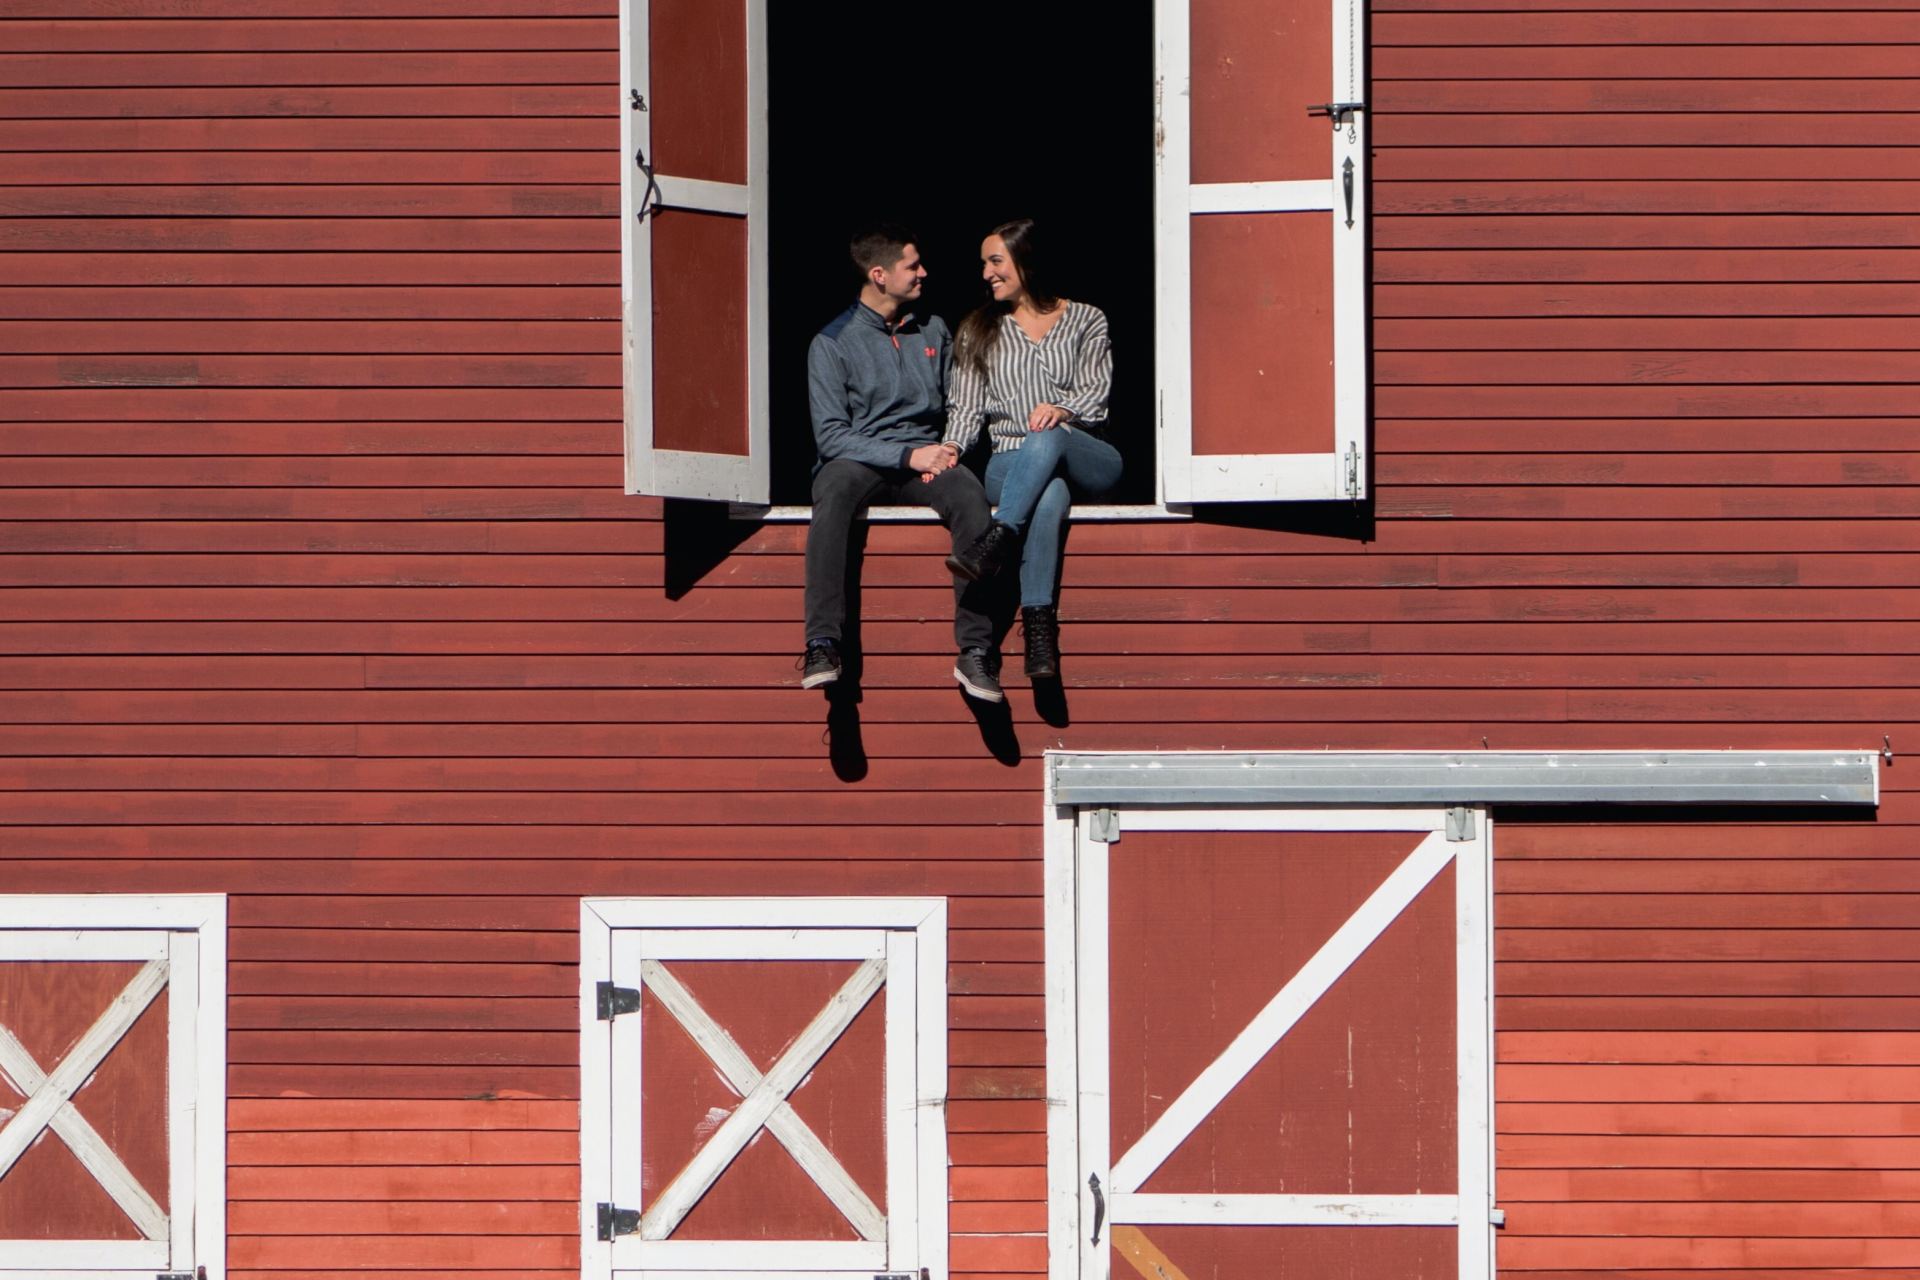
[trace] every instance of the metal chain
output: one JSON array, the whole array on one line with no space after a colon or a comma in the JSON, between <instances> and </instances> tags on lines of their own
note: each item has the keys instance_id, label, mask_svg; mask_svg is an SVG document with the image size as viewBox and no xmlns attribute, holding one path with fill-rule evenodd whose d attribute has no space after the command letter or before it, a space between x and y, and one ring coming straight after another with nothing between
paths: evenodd
<instances>
[{"instance_id":1,"label":"metal chain","mask_svg":"<svg viewBox=\"0 0 1920 1280\"><path fill-rule=\"evenodd\" d=\"M1357 18L1359 0L1349 0L1349 80L1346 100L1350 102L1360 102L1357 81L1357 51L1358 47ZM1355 115L1349 114L1348 143L1357 144L1357 120Z\"/></svg>"}]
</instances>

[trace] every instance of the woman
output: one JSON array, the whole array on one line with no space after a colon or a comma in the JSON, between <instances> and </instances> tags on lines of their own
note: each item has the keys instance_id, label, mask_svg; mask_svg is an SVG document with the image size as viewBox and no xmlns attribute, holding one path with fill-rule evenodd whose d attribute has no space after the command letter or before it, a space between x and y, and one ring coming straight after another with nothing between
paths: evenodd
<instances>
[{"instance_id":1,"label":"woman","mask_svg":"<svg viewBox=\"0 0 1920 1280\"><path fill-rule=\"evenodd\" d=\"M987 428L993 450L985 474L987 497L999 505L988 532L946 562L953 571L972 580L993 575L1020 546L1020 594L1026 673L1030 679L1058 679L1058 589L1062 530L1073 497L1097 497L1117 484L1123 465L1119 452L1094 432L1105 423L1112 377L1107 318L1097 307L1053 295L1044 284L1033 221L1021 218L995 227L981 244L982 274L992 298L961 321L949 389L945 444L956 462Z\"/></svg>"}]
</instances>

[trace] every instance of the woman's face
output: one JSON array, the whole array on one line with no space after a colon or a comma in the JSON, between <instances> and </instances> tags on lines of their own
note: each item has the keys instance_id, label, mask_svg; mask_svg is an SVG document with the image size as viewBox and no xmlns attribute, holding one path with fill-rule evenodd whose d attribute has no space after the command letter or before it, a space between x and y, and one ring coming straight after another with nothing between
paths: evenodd
<instances>
[{"instance_id":1,"label":"woman's face","mask_svg":"<svg viewBox=\"0 0 1920 1280\"><path fill-rule=\"evenodd\" d=\"M996 235L989 235L981 245L982 275L995 301L1016 304L1027 295L1019 273L1002 238Z\"/></svg>"}]
</instances>

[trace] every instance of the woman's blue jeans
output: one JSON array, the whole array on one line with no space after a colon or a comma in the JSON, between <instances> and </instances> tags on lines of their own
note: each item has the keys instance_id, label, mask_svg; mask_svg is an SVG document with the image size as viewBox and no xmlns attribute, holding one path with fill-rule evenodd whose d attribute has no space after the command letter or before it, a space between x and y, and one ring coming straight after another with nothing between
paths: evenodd
<instances>
[{"instance_id":1,"label":"woman's blue jeans","mask_svg":"<svg viewBox=\"0 0 1920 1280\"><path fill-rule=\"evenodd\" d=\"M1082 428L1056 428L1028 434L1019 449L993 453L986 468L985 485L988 498L997 504L994 519L1025 535L1020 568L1021 606L1053 606L1057 597L1064 526L1072 499L1098 497L1116 485L1123 469L1122 457L1114 447Z\"/></svg>"}]
</instances>

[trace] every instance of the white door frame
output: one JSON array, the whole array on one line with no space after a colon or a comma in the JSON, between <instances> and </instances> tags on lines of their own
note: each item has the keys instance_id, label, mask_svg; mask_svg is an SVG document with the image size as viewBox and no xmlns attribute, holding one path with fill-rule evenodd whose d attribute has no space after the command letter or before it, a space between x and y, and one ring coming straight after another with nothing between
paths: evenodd
<instances>
[{"instance_id":1,"label":"white door frame","mask_svg":"<svg viewBox=\"0 0 1920 1280\"><path fill-rule=\"evenodd\" d=\"M0 1068L31 1099L38 1090L53 1107L39 1140L64 1141L148 1238L128 1241L0 1241L0 1280L144 1280L158 1272L205 1270L210 1280L225 1276L226 1142L226 901L223 895L0 895L0 960L142 961L143 967L69 1054L67 1062L102 1061L163 989L168 993L167 1061L168 1207L164 1212L76 1110L62 1100L70 1083L56 1064L35 1062L10 1035L0 1047Z\"/></svg>"},{"instance_id":2,"label":"white door frame","mask_svg":"<svg viewBox=\"0 0 1920 1280\"><path fill-rule=\"evenodd\" d=\"M582 1280L734 1280L782 1276L808 1280L868 1280L877 1272L926 1269L932 1280L947 1277L946 1030L946 903L944 898L626 898L583 900L581 918ZM646 1240L663 1232L704 1188L669 1187L655 1206L638 1204L638 1145L616 1142L615 1132L638 1132L637 1096L614 1090L614 1055L638 1055L638 1018L599 1019L597 983L606 978L633 987L659 976L656 961L694 958L846 958L863 965L762 1081L750 1063L726 1062L721 1067L756 1095L734 1112L739 1129L767 1127L796 1157L864 1237L846 1243L797 1244ZM888 1025L886 1073L897 1108L887 1121L889 1211L878 1241L863 1194L850 1183L784 1103L785 1093L811 1063L806 1054L823 1048L884 982ZM603 1201L642 1213L640 1232L610 1242L599 1240L596 1206ZM697 1005L681 1001L669 1010L697 1038L708 1031ZM729 1059L725 1031L700 1043ZM654 986L664 1003L676 1001L672 986ZM912 973L912 981L893 986L886 974Z\"/></svg>"},{"instance_id":3,"label":"white door frame","mask_svg":"<svg viewBox=\"0 0 1920 1280\"><path fill-rule=\"evenodd\" d=\"M1121 1210L1129 1221L1209 1221L1232 1223L1432 1225L1459 1225L1459 1280L1481 1280L1492 1275L1491 835L1485 809L1467 809L1471 834L1449 829L1449 809L1288 809L1235 806L1052 809L1045 827L1049 1249L1049 1280L1107 1280L1111 1249L1091 1242L1092 1195L1082 1176L1087 1166L1106 1170L1113 1193L1105 1197L1108 1222ZM1194 1198L1131 1192L1181 1138L1182 1115L1196 1123L1210 1110L1208 1083L1219 1095L1261 1058L1290 1022L1323 990L1447 863L1456 866L1459 1193L1455 1195L1352 1197L1266 1195ZM1102 835L1131 831L1286 830L1428 832L1420 846L1239 1038L1171 1107L1115 1169L1108 1151L1107 1036L1108 988L1104 965L1082 962L1081 956L1106 954L1107 841L1093 839L1097 812Z\"/></svg>"}]
</instances>

